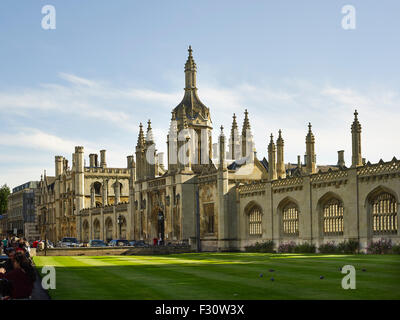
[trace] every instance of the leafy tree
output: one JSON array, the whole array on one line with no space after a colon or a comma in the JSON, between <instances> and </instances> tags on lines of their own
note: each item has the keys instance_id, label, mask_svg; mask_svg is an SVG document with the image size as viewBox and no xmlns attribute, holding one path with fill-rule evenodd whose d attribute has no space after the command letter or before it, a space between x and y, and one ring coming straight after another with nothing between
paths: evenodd
<instances>
[{"instance_id":1,"label":"leafy tree","mask_svg":"<svg viewBox=\"0 0 400 320\"><path fill-rule=\"evenodd\" d=\"M0 215L4 214L7 212L8 196L9 196L11 192L9 187L5 184L0 188Z\"/></svg>"}]
</instances>

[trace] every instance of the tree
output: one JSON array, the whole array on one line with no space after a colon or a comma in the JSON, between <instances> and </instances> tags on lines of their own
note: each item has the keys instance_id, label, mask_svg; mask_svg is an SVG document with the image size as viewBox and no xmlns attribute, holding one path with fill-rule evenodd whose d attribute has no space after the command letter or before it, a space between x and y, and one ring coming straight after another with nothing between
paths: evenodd
<instances>
[{"instance_id":1,"label":"tree","mask_svg":"<svg viewBox=\"0 0 400 320\"><path fill-rule=\"evenodd\" d=\"M4 214L7 212L8 196L9 196L11 192L9 187L5 184L0 188L0 215Z\"/></svg>"}]
</instances>

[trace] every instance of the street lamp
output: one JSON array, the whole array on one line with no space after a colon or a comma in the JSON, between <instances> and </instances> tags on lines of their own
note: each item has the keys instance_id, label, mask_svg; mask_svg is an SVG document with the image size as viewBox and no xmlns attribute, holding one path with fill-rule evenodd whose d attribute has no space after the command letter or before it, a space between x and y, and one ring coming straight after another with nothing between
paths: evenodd
<instances>
[{"instance_id":1,"label":"street lamp","mask_svg":"<svg viewBox=\"0 0 400 320\"><path fill-rule=\"evenodd\" d=\"M122 215L119 215L117 219L117 222L119 226L119 236L121 239L121 232L122 234L121 230L123 221L123 219Z\"/></svg>"}]
</instances>

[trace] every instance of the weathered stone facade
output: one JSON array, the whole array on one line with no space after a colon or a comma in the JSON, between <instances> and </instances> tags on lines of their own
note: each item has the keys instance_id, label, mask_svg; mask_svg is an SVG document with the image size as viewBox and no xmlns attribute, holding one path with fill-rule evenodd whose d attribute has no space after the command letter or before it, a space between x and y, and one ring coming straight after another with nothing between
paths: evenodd
<instances>
[{"instance_id":1,"label":"weathered stone facade","mask_svg":"<svg viewBox=\"0 0 400 320\"><path fill-rule=\"evenodd\" d=\"M72 156L72 167L68 167L68 160L61 156L55 156L55 177L48 177L45 172L40 181L40 195L37 207L41 237L55 242L60 240L64 237L79 237L83 241L93 239L97 231L93 226L97 228L104 228L106 219L111 217L115 221L113 216L108 212L113 212L113 207L121 208L121 206L126 208L129 196L129 168L108 168L106 164L105 150L100 150L102 162L98 163L96 154L90 154L90 166L84 166L84 150L82 146L77 146ZM95 212L92 217L85 208L93 208ZM96 221L97 213L101 214Z\"/></svg>"},{"instance_id":2,"label":"weathered stone facade","mask_svg":"<svg viewBox=\"0 0 400 320\"><path fill-rule=\"evenodd\" d=\"M363 250L371 240L383 237L400 243L399 218L400 174L400 161L394 158L388 162L381 161L376 164L365 163L361 151L361 125L356 111L351 129L352 141L352 165L346 168L342 150L338 151L338 160L336 165L317 165L315 150L316 140L309 123L305 141L306 155L302 164L299 155L297 165L284 163L284 136L280 130L276 141L272 135L266 149L268 157L261 160L257 159L247 109L240 137L235 114L228 141L222 129L217 144L213 146L211 137L212 125L210 109L201 102L197 94L196 79L197 68L189 47L189 56L185 66L185 86L183 99L173 110L167 141L168 149L168 166L164 168L161 155L156 152L150 120L145 134L141 123L135 154L128 157L127 169L110 169L93 167L83 167L83 147L75 150L76 160L72 170L66 169L58 174L54 182L54 200L47 202L56 208L69 208L64 215L56 214L59 220L56 230L63 230L62 221L66 220L82 241L98 238L105 240L120 237L151 242L155 238L162 238L165 242L190 241L199 249L206 251L242 249L249 244L266 240L274 240L276 245L286 241L321 243L328 241L359 240ZM109 186L100 192L98 183L105 187L107 179L113 184L117 176L124 183L120 195ZM97 157L90 156L91 163L97 162ZM122 200L112 202L119 197L128 201L121 204ZM43 184L49 186L45 176ZM62 231L54 237L61 238Z\"/></svg>"}]
</instances>

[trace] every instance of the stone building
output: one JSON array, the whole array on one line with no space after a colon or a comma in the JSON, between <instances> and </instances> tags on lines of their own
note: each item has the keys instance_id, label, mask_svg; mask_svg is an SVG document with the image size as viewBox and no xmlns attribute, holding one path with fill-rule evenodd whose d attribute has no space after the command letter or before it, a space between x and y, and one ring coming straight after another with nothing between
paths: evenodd
<instances>
[{"instance_id":1,"label":"stone building","mask_svg":"<svg viewBox=\"0 0 400 320\"><path fill-rule=\"evenodd\" d=\"M103 211L107 212L114 207L125 207L128 200L129 180L129 168L108 168L106 161L106 150L100 150L100 164L97 154L89 154L89 166L85 166L84 147L77 146L72 156L72 167L68 166L68 160L62 156L55 156L55 176L49 177L44 173L39 184L40 192L39 202L37 208L41 238L47 237L50 241L56 242L65 237L81 237L82 241L92 239L97 235L97 220L93 218L93 223L89 225L81 223L80 217L86 214L81 211L85 208L99 208L93 213L93 217L103 217ZM105 214L104 219L109 216ZM103 220L102 225L106 226Z\"/></svg>"},{"instance_id":2,"label":"stone building","mask_svg":"<svg viewBox=\"0 0 400 320\"><path fill-rule=\"evenodd\" d=\"M30 181L14 188L8 198L8 227L9 233L12 233L21 237L25 237L29 240L34 239L38 236L36 220L36 206L38 194L38 181Z\"/></svg>"},{"instance_id":3,"label":"stone building","mask_svg":"<svg viewBox=\"0 0 400 320\"><path fill-rule=\"evenodd\" d=\"M310 123L305 136L305 155L303 164L299 155L297 164L284 163L284 135L280 129L276 141L271 133L269 144L265 148L268 158L258 159L254 144L249 115L245 109L243 126L240 135L235 113L228 139L221 126L218 142L213 145L211 135L213 128L210 109L199 99L196 79L197 67L189 46L189 55L185 65L185 86L183 99L172 111L170 127L167 138L168 164L164 167L161 155L157 153L150 120L145 133L141 123L134 156L127 156L127 169L116 169L112 173L103 168L83 167L83 149L78 146L75 153L78 157L71 171L65 170L58 175L58 205L60 212L68 212L67 215L55 215L61 219L71 219L71 235L76 229L78 238L84 241L96 238L107 240L120 237L151 242L155 238L162 238L166 242L189 241L202 250L224 250L241 249L252 243L273 239L276 245L286 241L321 243L328 241L359 240L363 249L369 241L383 237L400 242L398 217L400 189L400 162L395 157L391 161L372 164L361 157L361 125L355 112L350 134L352 138L352 163L347 167L344 161L344 150L338 151L337 163L333 165L317 165L315 149L316 140ZM117 181L124 181L120 195L116 191L112 195L117 170L121 170ZM103 187L107 184L104 179L111 179L105 197ZM116 200L123 197L127 204Z\"/></svg>"},{"instance_id":4,"label":"stone building","mask_svg":"<svg viewBox=\"0 0 400 320\"><path fill-rule=\"evenodd\" d=\"M8 222L7 213L3 213L5 214L0 215L0 238L3 239L5 238L10 234L8 228Z\"/></svg>"}]
</instances>

